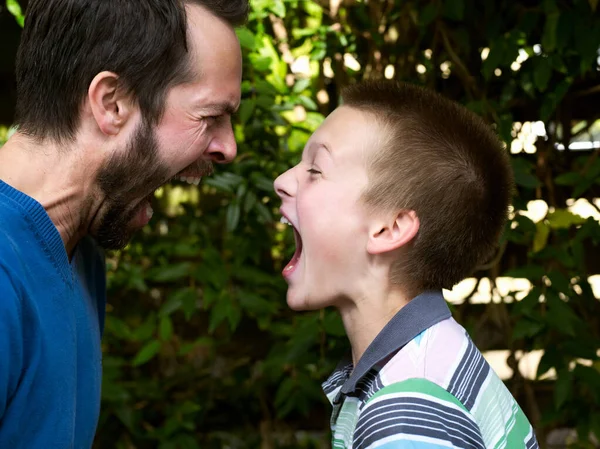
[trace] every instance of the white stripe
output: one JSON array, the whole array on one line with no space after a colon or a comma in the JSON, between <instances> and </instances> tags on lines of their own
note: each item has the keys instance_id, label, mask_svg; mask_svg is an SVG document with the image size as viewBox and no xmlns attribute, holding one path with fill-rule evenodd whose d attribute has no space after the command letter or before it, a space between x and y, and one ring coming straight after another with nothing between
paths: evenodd
<instances>
[{"instance_id":1,"label":"white stripe","mask_svg":"<svg viewBox=\"0 0 600 449\"><path fill-rule=\"evenodd\" d=\"M471 439L467 440L464 439L459 437L454 437L457 439L465 443L468 447L473 444ZM398 426L398 424L392 424L394 425L387 426L377 430L379 431L377 432L385 430L390 429L391 429ZM427 426L410 425L413 427L425 429L431 429L431 427ZM442 442L447 442L447 440L440 440L436 438L435 441ZM439 444L441 443L436 443ZM371 447L373 446L372 444Z\"/></svg>"},{"instance_id":2,"label":"white stripe","mask_svg":"<svg viewBox=\"0 0 600 449\"><path fill-rule=\"evenodd\" d=\"M424 443L435 444L446 447L453 448L454 446L449 442L437 440L437 439L421 435L417 435L398 433L400 434L395 434L382 439L375 442L366 448L364 449L374 449L383 445L390 442L398 440L407 441L423 442Z\"/></svg>"}]
</instances>

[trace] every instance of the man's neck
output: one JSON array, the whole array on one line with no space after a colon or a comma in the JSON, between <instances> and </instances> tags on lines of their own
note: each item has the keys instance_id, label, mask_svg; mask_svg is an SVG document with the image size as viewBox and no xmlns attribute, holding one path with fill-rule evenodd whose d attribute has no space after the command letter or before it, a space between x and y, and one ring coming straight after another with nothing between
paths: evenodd
<instances>
[{"instance_id":1,"label":"man's neck","mask_svg":"<svg viewBox=\"0 0 600 449\"><path fill-rule=\"evenodd\" d=\"M70 148L64 149L53 143L41 143L16 132L0 150L0 179L39 202L44 208L59 232L65 245L66 251L70 255L77 243L86 232L88 226L87 219L93 206L91 188L94 177L93 164L87 164L82 153Z\"/></svg>"},{"instance_id":2,"label":"man's neck","mask_svg":"<svg viewBox=\"0 0 600 449\"><path fill-rule=\"evenodd\" d=\"M402 293L400 289L393 287L381 288L386 284L378 281L373 283L367 288L360 289L364 292L359 299L355 299L339 309L346 332L352 348L352 356L354 367L356 365L368 347L385 326L411 299Z\"/></svg>"}]
</instances>

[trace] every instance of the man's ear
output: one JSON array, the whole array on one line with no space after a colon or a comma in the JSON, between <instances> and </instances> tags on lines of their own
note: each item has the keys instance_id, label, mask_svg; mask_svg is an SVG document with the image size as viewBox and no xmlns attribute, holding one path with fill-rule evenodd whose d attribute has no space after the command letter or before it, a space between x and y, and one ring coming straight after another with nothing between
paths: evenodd
<instances>
[{"instance_id":1,"label":"man's ear","mask_svg":"<svg viewBox=\"0 0 600 449\"><path fill-rule=\"evenodd\" d=\"M401 210L395 217L391 217L388 221L380 220L374 222L371 228L367 245L367 250L370 255L381 254L393 251L409 243L416 235L419 229L420 223L415 211L411 210Z\"/></svg>"},{"instance_id":2,"label":"man's ear","mask_svg":"<svg viewBox=\"0 0 600 449\"><path fill-rule=\"evenodd\" d=\"M97 74L92 81L88 90L88 99L92 114L100 130L107 135L116 135L131 116L133 111L130 96L124 93L123 89L119 88L118 75L112 72L104 71Z\"/></svg>"}]
</instances>

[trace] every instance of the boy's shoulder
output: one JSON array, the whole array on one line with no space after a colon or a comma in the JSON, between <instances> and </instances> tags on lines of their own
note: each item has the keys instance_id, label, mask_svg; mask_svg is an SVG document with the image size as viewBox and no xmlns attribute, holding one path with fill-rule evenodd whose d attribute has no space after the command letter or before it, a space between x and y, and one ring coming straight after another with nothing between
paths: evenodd
<instances>
[{"instance_id":1,"label":"boy's shoulder","mask_svg":"<svg viewBox=\"0 0 600 449\"><path fill-rule=\"evenodd\" d=\"M364 438L374 441L386 435L391 425L402 428L402 432L419 438L423 437L454 441L469 440L469 447L498 447L531 448L538 447L532 427L523 412L507 388L490 366L462 326L450 317L428 328L413 339L382 365L372 383L373 387L362 404L355 432L355 447L369 447ZM374 428L385 414L387 425L379 436ZM421 425L417 423L419 416L428 416ZM441 434L439 429L450 429Z\"/></svg>"},{"instance_id":2,"label":"boy's shoulder","mask_svg":"<svg viewBox=\"0 0 600 449\"><path fill-rule=\"evenodd\" d=\"M424 379L437 385L453 394L459 394L460 385L477 383L481 384L481 378L490 368L485 360L470 338L464 328L455 321L451 316L426 329L420 333L386 360L380 367L379 372L382 387L411 379Z\"/></svg>"}]
</instances>

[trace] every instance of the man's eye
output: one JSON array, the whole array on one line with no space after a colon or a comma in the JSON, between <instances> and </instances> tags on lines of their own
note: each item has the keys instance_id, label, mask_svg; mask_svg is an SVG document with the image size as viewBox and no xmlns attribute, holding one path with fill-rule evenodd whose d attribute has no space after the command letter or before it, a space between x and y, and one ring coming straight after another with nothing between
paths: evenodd
<instances>
[{"instance_id":1,"label":"man's eye","mask_svg":"<svg viewBox=\"0 0 600 449\"><path fill-rule=\"evenodd\" d=\"M205 116L203 119L209 126L213 124L218 120L220 116Z\"/></svg>"}]
</instances>

